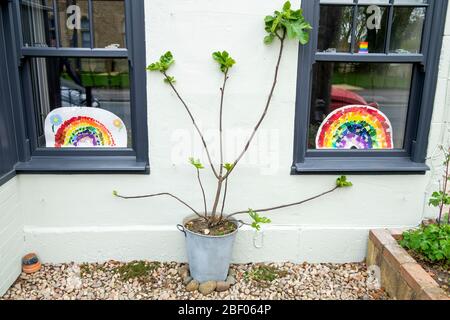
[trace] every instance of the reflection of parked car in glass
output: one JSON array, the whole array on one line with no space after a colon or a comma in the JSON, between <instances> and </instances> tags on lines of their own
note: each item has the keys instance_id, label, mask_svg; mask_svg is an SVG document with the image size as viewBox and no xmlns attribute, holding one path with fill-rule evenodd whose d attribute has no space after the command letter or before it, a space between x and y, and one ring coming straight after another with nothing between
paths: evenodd
<instances>
[{"instance_id":1,"label":"reflection of parked car in glass","mask_svg":"<svg viewBox=\"0 0 450 320\"><path fill-rule=\"evenodd\" d=\"M87 98L86 89L70 81L62 79L61 82L61 101L62 107L84 106L88 106ZM95 97L92 97L92 102L89 106L99 108L100 106L99 100Z\"/></svg>"},{"instance_id":2,"label":"reflection of parked car in glass","mask_svg":"<svg viewBox=\"0 0 450 320\"><path fill-rule=\"evenodd\" d=\"M333 85L331 91L331 101L328 107L323 99L317 100L314 112L312 116L314 121L320 124L324 120L327 115L337 109L350 105L366 105L371 106L378 109L379 105L375 102L369 103L361 96L354 92L348 89L343 88L339 86Z\"/></svg>"},{"instance_id":3,"label":"reflection of parked car in glass","mask_svg":"<svg viewBox=\"0 0 450 320\"><path fill-rule=\"evenodd\" d=\"M371 106L378 109L379 105L375 102L369 103L362 97L356 93L347 89L341 88L337 86L332 86L330 112L345 106L350 105L366 105Z\"/></svg>"}]
</instances>

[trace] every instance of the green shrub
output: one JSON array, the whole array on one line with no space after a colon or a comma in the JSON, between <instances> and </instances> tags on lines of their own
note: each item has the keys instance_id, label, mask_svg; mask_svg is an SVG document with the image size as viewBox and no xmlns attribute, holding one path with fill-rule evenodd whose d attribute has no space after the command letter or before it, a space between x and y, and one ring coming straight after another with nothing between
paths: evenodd
<instances>
[{"instance_id":1,"label":"green shrub","mask_svg":"<svg viewBox=\"0 0 450 320\"><path fill-rule=\"evenodd\" d=\"M404 248L409 249L423 256L428 260L432 262L442 262L448 264L450 263L450 225L445 224L440 226L436 225L430 225L419 229L406 232L403 235L403 239L399 242Z\"/></svg>"}]
</instances>

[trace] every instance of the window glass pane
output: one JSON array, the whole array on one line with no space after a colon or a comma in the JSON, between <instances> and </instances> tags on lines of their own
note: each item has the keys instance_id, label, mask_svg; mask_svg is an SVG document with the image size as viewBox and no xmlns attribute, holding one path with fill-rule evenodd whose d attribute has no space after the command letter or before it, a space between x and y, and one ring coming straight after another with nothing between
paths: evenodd
<instances>
[{"instance_id":1,"label":"window glass pane","mask_svg":"<svg viewBox=\"0 0 450 320\"><path fill-rule=\"evenodd\" d=\"M420 53L421 49L422 36L425 18L426 8L420 7L394 7L394 14L390 47L390 52L401 53Z\"/></svg>"},{"instance_id":2,"label":"window glass pane","mask_svg":"<svg viewBox=\"0 0 450 320\"><path fill-rule=\"evenodd\" d=\"M320 10L320 23L319 28L318 51L321 52L350 52L351 44L351 37L353 17L353 6L325 5L321 5Z\"/></svg>"},{"instance_id":3,"label":"window glass pane","mask_svg":"<svg viewBox=\"0 0 450 320\"><path fill-rule=\"evenodd\" d=\"M427 4L428 2L428 0L394 0L394 4L399 5L414 5Z\"/></svg>"},{"instance_id":4,"label":"window glass pane","mask_svg":"<svg viewBox=\"0 0 450 320\"><path fill-rule=\"evenodd\" d=\"M412 75L413 64L357 63L320 62L315 64L313 74L312 102L310 116L309 149L403 149Z\"/></svg>"},{"instance_id":5,"label":"window glass pane","mask_svg":"<svg viewBox=\"0 0 450 320\"><path fill-rule=\"evenodd\" d=\"M112 0L95 0L93 3L94 20L95 40L95 47L100 48L111 47L124 48L126 47L125 40L125 6L124 1Z\"/></svg>"},{"instance_id":6,"label":"window glass pane","mask_svg":"<svg viewBox=\"0 0 450 320\"><path fill-rule=\"evenodd\" d=\"M56 34L53 3L53 0L25 0L21 2L21 6L22 26L24 46L29 47L56 47Z\"/></svg>"},{"instance_id":7,"label":"window glass pane","mask_svg":"<svg viewBox=\"0 0 450 320\"><path fill-rule=\"evenodd\" d=\"M384 53L388 20L388 14L389 10L385 7L374 5L369 6L362 6L358 7L358 11L356 30L356 40L355 53Z\"/></svg>"},{"instance_id":8,"label":"window glass pane","mask_svg":"<svg viewBox=\"0 0 450 320\"><path fill-rule=\"evenodd\" d=\"M57 0L59 22L61 34L61 47L90 48L90 21L88 4L88 0ZM85 40L89 39L89 42Z\"/></svg>"},{"instance_id":9,"label":"window glass pane","mask_svg":"<svg viewBox=\"0 0 450 320\"><path fill-rule=\"evenodd\" d=\"M103 59L54 57L56 58L34 58L31 63L32 77L32 86L35 104L38 141L38 147L132 147L131 134L130 80L127 59Z\"/></svg>"}]
</instances>

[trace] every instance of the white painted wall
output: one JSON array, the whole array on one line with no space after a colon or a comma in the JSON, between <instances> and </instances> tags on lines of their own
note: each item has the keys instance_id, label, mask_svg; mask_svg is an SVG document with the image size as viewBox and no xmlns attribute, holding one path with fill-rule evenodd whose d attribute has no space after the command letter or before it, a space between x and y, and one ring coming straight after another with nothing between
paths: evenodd
<instances>
[{"instance_id":1,"label":"white painted wall","mask_svg":"<svg viewBox=\"0 0 450 320\"><path fill-rule=\"evenodd\" d=\"M171 191L201 209L202 202L193 170L184 160L180 163L176 155L189 142L179 138L186 132L196 139L189 120L182 107L157 73L148 76L148 106L151 176L129 175L23 175L19 177L25 224L25 244L27 251L36 251L45 262L124 260L140 259L185 261L183 235L174 228L189 212L177 203L165 198L129 201L112 198L112 189L127 194ZM211 58L211 53L216 50L228 49L238 62L232 72L226 104L225 122L231 133L252 128L264 106L264 101L270 86L278 47L266 47L262 41L264 34L262 18L283 4L284 0L231 0L223 2L203 0L146 0L146 21L147 59L152 62L167 50L172 50L177 62L171 72L178 79L177 86L184 95L206 131L216 130L221 76ZM234 262L265 261L358 262L364 259L368 230L372 228L414 226L420 222L424 214L426 190L430 190L430 174L422 176L409 175L351 176L355 186L352 190L342 190L319 201L271 215L273 223L256 237L253 231L245 229L238 234ZM271 112L262 127L262 134L231 181L228 210L270 206L302 199L328 189L334 184L335 176L290 176L293 153L294 113L296 96L297 44L289 43L282 63L280 84L276 91ZM450 58L450 27L447 25L431 138L430 153L442 140L450 102L449 72ZM210 175L206 180L207 189L212 197L214 181ZM230 141L227 157L230 162L235 149ZM267 157L275 166L267 166Z\"/></svg>"},{"instance_id":2,"label":"white painted wall","mask_svg":"<svg viewBox=\"0 0 450 320\"><path fill-rule=\"evenodd\" d=\"M23 230L23 217L20 206L19 189L17 178L15 178L4 185L0 187L0 297L17 278L21 271L21 259L24 245Z\"/></svg>"}]
</instances>

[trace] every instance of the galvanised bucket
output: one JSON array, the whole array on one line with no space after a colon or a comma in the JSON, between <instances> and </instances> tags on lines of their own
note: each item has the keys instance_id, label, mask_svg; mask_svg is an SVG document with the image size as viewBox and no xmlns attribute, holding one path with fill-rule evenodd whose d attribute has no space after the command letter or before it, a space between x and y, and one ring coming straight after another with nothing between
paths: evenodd
<instances>
[{"instance_id":1,"label":"galvanised bucket","mask_svg":"<svg viewBox=\"0 0 450 320\"><path fill-rule=\"evenodd\" d=\"M213 236L197 234L185 228L186 223L198 217L194 215L195 216L190 216L183 220L183 225L177 225L178 229L185 234L188 260L191 277L201 283L209 281L225 281L228 275L235 238L239 228L239 223L235 220L230 220L236 224L237 228L234 232L223 236Z\"/></svg>"}]
</instances>

